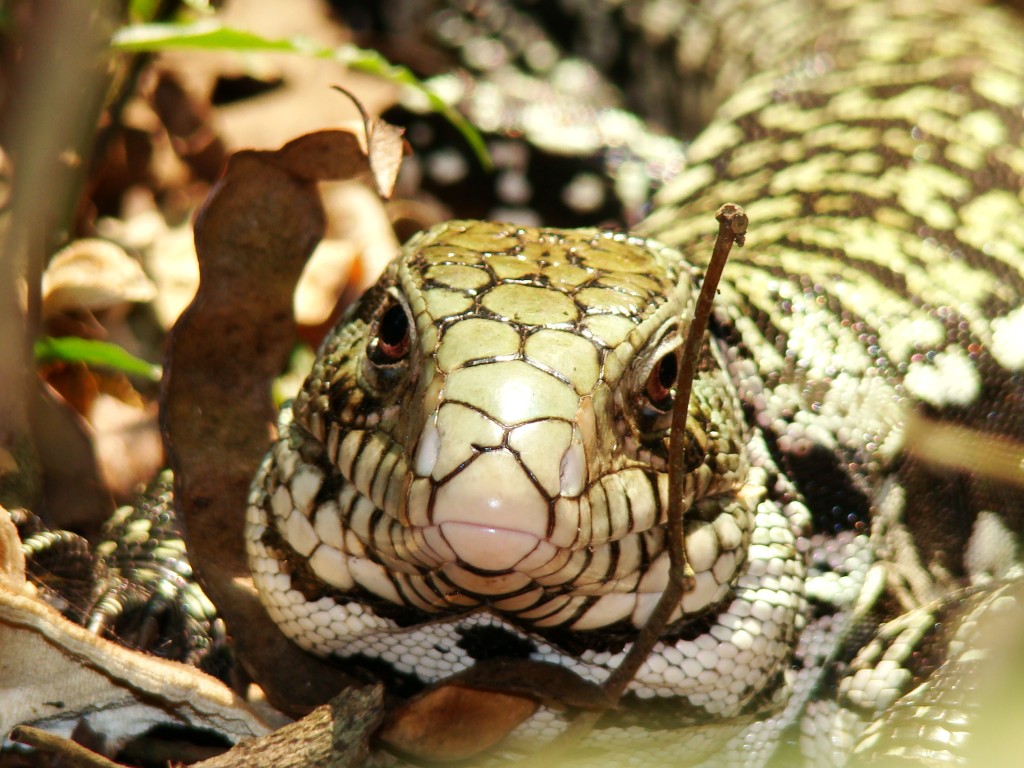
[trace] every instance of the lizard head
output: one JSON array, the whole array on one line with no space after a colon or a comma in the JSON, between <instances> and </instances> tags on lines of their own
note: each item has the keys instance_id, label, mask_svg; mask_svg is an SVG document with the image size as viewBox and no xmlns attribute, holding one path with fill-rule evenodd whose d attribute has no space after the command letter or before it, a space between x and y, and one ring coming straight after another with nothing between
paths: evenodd
<instances>
[{"instance_id":1,"label":"lizard head","mask_svg":"<svg viewBox=\"0 0 1024 768\"><path fill-rule=\"evenodd\" d=\"M330 335L255 484L250 513L250 552L256 581L272 614L291 599L357 601L366 609L361 626L393 621L406 625L445 615L485 609L530 630L632 628L642 626L667 583L666 523L669 433L681 347L697 293L694 274L679 253L654 242L602 230L541 230L477 222L451 222L417 236ZM762 488L748 482L747 427L716 346L704 344L686 422L685 533L687 555L697 578L673 617L682 622L722 602L742 568ZM303 634L285 615L279 623L294 635Z\"/></svg>"}]
</instances>

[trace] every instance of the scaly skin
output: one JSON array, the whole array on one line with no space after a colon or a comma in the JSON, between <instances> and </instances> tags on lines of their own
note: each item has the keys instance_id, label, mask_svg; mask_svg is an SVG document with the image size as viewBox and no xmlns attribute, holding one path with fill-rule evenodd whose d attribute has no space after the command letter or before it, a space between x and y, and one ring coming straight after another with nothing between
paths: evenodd
<instances>
[{"instance_id":1,"label":"scaly skin","mask_svg":"<svg viewBox=\"0 0 1024 768\"><path fill-rule=\"evenodd\" d=\"M612 763L717 759L757 766L795 746L820 765L887 754L955 761L973 727L961 698L983 652L975 621L993 607L1019 601L1020 445L1024 438L1024 136L1024 27L1007 10L964 3L780 2L703 7L646 3L641 32L682 66L681 111L726 99L689 151L689 168L660 193L655 212L636 229L646 239L467 222L443 225L417 238L330 337L253 485L247 535L255 581L280 628L309 650L373 669L406 693L484 659L504 655L553 662L599 682L616 666L664 585L666 366L686 325L696 277L711 251L714 211L726 201L741 203L752 220L748 243L728 266L690 409L686 547L698 579L618 711L591 737ZM511 755L563 729L564 716L544 708L501 745ZM981 435L991 462L955 453ZM684 82L711 73L703 90ZM946 437L954 451L931 450Z\"/></svg>"},{"instance_id":2,"label":"scaly skin","mask_svg":"<svg viewBox=\"0 0 1024 768\"><path fill-rule=\"evenodd\" d=\"M287 634L312 651L383 669L408 689L459 670L481 657L458 647L485 627L527 657L559 663L594 681L604 680L664 586L665 431L660 369L688 316L694 273L710 254L714 211L727 200L743 204L752 222L748 243L726 270L687 425L693 454L686 537L699 580L630 689L634 710L643 699L664 698L671 722L649 718L648 758L670 732L694 762L729 738L725 753L755 764L774 750L784 725L803 717L806 744L817 760L843 760L863 728L928 677L910 649L935 636L935 599L1016 574L1014 557L966 556L983 536L1016 542L1022 491L1019 477L966 473L962 464L929 454L914 442L954 427L1019 441L1022 436L1024 176L1024 29L1003 10L945 5L785 2L696 11L675 37L647 20L692 72L717 70L708 92L732 92L689 151L690 167L659 194L657 209L637 230L669 246L568 232L455 222L413 240L379 284L328 340L253 488L248 531L253 574L271 614ZM557 732L559 719L545 709L521 730L531 737ZM909 612L867 646L860 630L903 612ZM920 732L912 749L956 752L944 739ZM628 714L593 738L627 739ZM873 735L862 750L887 748ZM956 708L944 693L927 701ZM741 752L752 737L768 745Z\"/></svg>"}]
</instances>

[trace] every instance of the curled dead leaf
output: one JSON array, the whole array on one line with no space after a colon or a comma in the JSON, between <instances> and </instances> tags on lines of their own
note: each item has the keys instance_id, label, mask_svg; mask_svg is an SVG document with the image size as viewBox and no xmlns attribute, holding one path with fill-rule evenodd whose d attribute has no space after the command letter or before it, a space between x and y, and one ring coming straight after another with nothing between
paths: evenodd
<instances>
[{"instance_id":1,"label":"curled dead leaf","mask_svg":"<svg viewBox=\"0 0 1024 768\"><path fill-rule=\"evenodd\" d=\"M379 118L372 118L367 123L367 153L377 191L385 199L390 198L396 183L402 157L405 151L404 130L396 127Z\"/></svg>"},{"instance_id":2,"label":"curled dead leaf","mask_svg":"<svg viewBox=\"0 0 1024 768\"><path fill-rule=\"evenodd\" d=\"M309 259L295 293L295 315L303 337L312 346L316 346L334 323L342 310L374 283L399 250L399 245L379 196L363 184L351 182L324 182L319 185L327 217L326 235Z\"/></svg>"},{"instance_id":3,"label":"curled dead leaf","mask_svg":"<svg viewBox=\"0 0 1024 768\"><path fill-rule=\"evenodd\" d=\"M309 261L296 289L294 305L296 322L303 327L312 327L326 331L334 314L340 298L352 283L352 279L357 269L358 255L350 243L340 240L322 240Z\"/></svg>"},{"instance_id":4,"label":"curled dead leaf","mask_svg":"<svg viewBox=\"0 0 1024 768\"><path fill-rule=\"evenodd\" d=\"M400 754L433 761L461 760L472 757L497 744L515 728L535 713L539 706L535 700L521 695L470 688L452 684L444 684L430 689L391 713L376 736Z\"/></svg>"},{"instance_id":5,"label":"curled dead leaf","mask_svg":"<svg viewBox=\"0 0 1024 768\"><path fill-rule=\"evenodd\" d=\"M526 659L496 658L479 660L471 667L446 679L393 710L378 734L379 738L394 751L417 758L432 760L452 760L470 757L496 745L515 728L533 714L542 703L559 710L570 708L602 712L613 705L600 686L584 679L572 671L554 664Z\"/></svg>"},{"instance_id":6,"label":"curled dead leaf","mask_svg":"<svg viewBox=\"0 0 1024 768\"><path fill-rule=\"evenodd\" d=\"M365 134L360 137L374 181L375 189L382 198L389 199L393 191L406 147L404 139L404 129L393 125L377 117L370 117L361 102L351 93L342 87L335 85L335 90L347 96L357 108L361 115Z\"/></svg>"},{"instance_id":7,"label":"curled dead leaf","mask_svg":"<svg viewBox=\"0 0 1024 768\"><path fill-rule=\"evenodd\" d=\"M116 244L105 240L90 238L75 241L54 256L42 276L42 303L44 316L51 316L59 313L78 310L96 311L124 303L151 301L156 295L156 287L143 271L141 265Z\"/></svg>"},{"instance_id":8,"label":"curled dead leaf","mask_svg":"<svg viewBox=\"0 0 1024 768\"><path fill-rule=\"evenodd\" d=\"M165 447L175 475L175 494L185 522L187 545L202 586L221 613L236 640L238 658L276 706L299 717L354 682L340 670L300 650L280 632L261 606L249 575L243 532L248 485L267 446L274 412L269 395L273 378L283 369L294 340L292 298L296 282L310 253L323 235L325 219L317 188L317 181L364 176L371 166L354 134L329 129L299 137L276 151L245 151L235 154L196 219L196 244L202 280L195 298L171 332L161 413Z\"/></svg>"}]
</instances>

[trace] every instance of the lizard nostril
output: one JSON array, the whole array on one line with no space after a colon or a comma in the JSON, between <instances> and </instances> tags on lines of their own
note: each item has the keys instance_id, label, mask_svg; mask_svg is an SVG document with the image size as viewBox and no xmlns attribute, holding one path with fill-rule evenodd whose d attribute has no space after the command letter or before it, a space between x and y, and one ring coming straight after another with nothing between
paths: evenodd
<instances>
[{"instance_id":1,"label":"lizard nostril","mask_svg":"<svg viewBox=\"0 0 1024 768\"><path fill-rule=\"evenodd\" d=\"M424 428L421 434L415 460L415 471L418 476L425 477L430 476L436 463L441 448L441 436L435 422L432 418Z\"/></svg>"},{"instance_id":2,"label":"lizard nostril","mask_svg":"<svg viewBox=\"0 0 1024 768\"><path fill-rule=\"evenodd\" d=\"M575 433L573 438L560 463L560 490L562 496L571 497L578 496L584 489L587 469L585 452L582 443Z\"/></svg>"}]
</instances>

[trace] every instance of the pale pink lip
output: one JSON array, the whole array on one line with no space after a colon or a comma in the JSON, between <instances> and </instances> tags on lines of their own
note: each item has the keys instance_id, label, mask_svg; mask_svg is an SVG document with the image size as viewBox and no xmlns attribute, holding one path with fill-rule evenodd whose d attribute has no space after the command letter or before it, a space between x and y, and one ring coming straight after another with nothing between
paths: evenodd
<instances>
[{"instance_id":1,"label":"pale pink lip","mask_svg":"<svg viewBox=\"0 0 1024 768\"><path fill-rule=\"evenodd\" d=\"M469 522L445 521L439 527L442 535L459 559L470 566L487 571L508 571L537 548L540 541L537 537L529 533L509 529L492 527Z\"/></svg>"}]
</instances>

